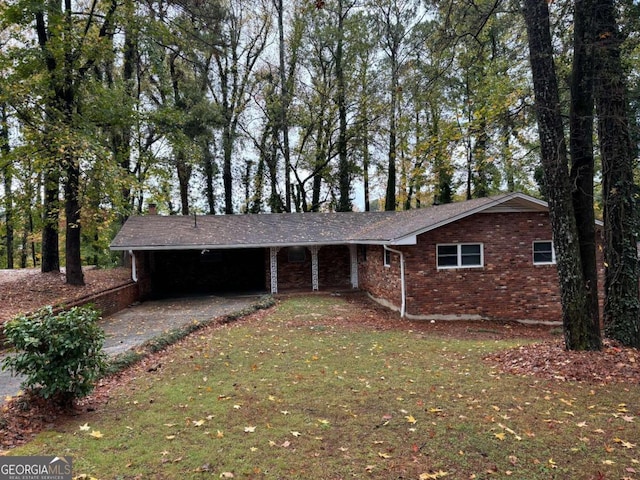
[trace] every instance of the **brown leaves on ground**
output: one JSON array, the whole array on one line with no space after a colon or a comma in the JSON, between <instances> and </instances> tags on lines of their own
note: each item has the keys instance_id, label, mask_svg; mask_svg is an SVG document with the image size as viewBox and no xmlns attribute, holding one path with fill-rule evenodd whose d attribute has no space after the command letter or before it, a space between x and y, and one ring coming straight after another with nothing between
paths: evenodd
<instances>
[{"instance_id":1,"label":"brown leaves on ground","mask_svg":"<svg viewBox=\"0 0 640 480\"><path fill-rule=\"evenodd\" d=\"M65 284L66 278L64 273L53 272L44 274L35 269L7 270L0 270L0 324L22 313L29 313L47 305L55 306L73 301L128 283L131 277L130 270L126 268L104 269L84 268L85 286L76 286Z\"/></svg>"},{"instance_id":2,"label":"brown leaves on ground","mask_svg":"<svg viewBox=\"0 0 640 480\"><path fill-rule=\"evenodd\" d=\"M567 351L562 340L551 341L536 343L497 353L488 357L487 360L494 362L501 371L518 375L527 375L565 381L589 382L598 384L616 382L635 384L640 384L640 351L620 346L610 341L605 341L603 350L599 352Z\"/></svg>"}]
</instances>

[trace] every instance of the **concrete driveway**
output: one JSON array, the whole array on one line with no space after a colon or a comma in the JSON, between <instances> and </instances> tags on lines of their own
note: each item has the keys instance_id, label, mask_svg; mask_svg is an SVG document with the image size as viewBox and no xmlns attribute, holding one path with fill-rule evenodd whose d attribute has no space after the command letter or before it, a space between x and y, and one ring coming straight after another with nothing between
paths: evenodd
<instances>
[{"instance_id":1,"label":"concrete driveway","mask_svg":"<svg viewBox=\"0 0 640 480\"><path fill-rule=\"evenodd\" d=\"M109 356L113 356L138 346L148 340L158 336L165 332L192 322L209 320L238 312L258 301L261 296L253 295L245 296L204 296L177 298L151 301L145 302L128 308L102 320L101 325L105 332L105 339L104 350ZM20 389L21 378L12 376L9 371L0 371L0 405L4 402L6 397L16 395Z\"/></svg>"}]
</instances>

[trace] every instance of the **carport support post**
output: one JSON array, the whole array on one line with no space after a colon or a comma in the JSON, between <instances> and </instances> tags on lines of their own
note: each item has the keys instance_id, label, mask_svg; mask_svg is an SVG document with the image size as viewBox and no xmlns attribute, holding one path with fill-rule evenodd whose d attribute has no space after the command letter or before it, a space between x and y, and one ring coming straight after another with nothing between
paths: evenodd
<instances>
[{"instance_id":1,"label":"carport support post","mask_svg":"<svg viewBox=\"0 0 640 480\"><path fill-rule=\"evenodd\" d=\"M319 284L318 261L318 252L320 247L315 245L308 247L311 252L312 258L312 291L319 291Z\"/></svg>"},{"instance_id":2,"label":"carport support post","mask_svg":"<svg viewBox=\"0 0 640 480\"><path fill-rule=\"evenodd\" d=\"M280 248L274 247L270 247L270 267L271 289L271 294L278 294L278 268L277 255Z\"/></svg>"}]
</instances>

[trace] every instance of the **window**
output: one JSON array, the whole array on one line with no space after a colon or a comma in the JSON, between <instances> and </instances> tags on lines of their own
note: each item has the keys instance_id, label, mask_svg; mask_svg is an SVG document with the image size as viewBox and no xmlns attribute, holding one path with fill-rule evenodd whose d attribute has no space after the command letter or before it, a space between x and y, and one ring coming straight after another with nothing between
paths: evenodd
<instances>
[{"instance_id":1,"label":"window","mask_svg":"<svg viewBox=\"0 0 640 480\"><path fill-rule=\"evenodd\" d=\"M533 241L533 264L554 264L556 263L554 247L552 241Z\"/></svg>"},{"instance_id":2,"label":"window","mask_svg":"<svg viewBox=\"0 0 640 480\"><path fill-rule=\"evenodd\" d=\"M306 251L304 247L290 247L287 249L288 263L301 263L305 262L306 258Z\"/></svg>"},{"instance_id":3,"label":"window","mask_svg":"<svg viewBox=\"0 0 640 480\"><path fill-rule=\"evenodd\" d=\"M386 267L390 267L391 263L391 251L383 248L383 258L384 266Z\"/></svg>"},{"instance_id":4,"label":"window","mask_svg":"<svg viewBox=\"0 0 640 480\"><path fill-rule=\"evenodd\" d=\"M483 244L475 243L477 244L451 244L437 245L437 268L458 268L483 267Z\"/></svg>"}]
</instances>

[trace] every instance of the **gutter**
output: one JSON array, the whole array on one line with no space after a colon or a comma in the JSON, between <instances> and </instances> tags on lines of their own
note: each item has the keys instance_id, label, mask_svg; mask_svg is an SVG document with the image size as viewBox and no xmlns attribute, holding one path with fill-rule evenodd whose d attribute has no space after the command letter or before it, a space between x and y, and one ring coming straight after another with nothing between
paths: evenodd
<instances>
[{"instance_id":1,"label":"gutter","mask_svg":"<svg viewBox=\"0 0 640 480\"><path fill-rule=\"evenodd\" d=\"M404 256L403 252L391 248L384 244L383 246L385 250L398 254L400 257L400 265L401 287L401 305L400 312L401 318L404 318L406 313L406 292L405 269L405 265Z\"/></svg>"},{"instance_id":2,"label":"gutter","mask_svg":"<svg viewBox=\"0 0 640 480\"><path fill-rule=\"evenodd\" d=\"M136 284L138 281L137 271L136 264L136 259L133 250L129 250L128 253L130 254L131 258L131 275L132 279Z\"/></svg>"}]
</instances>

